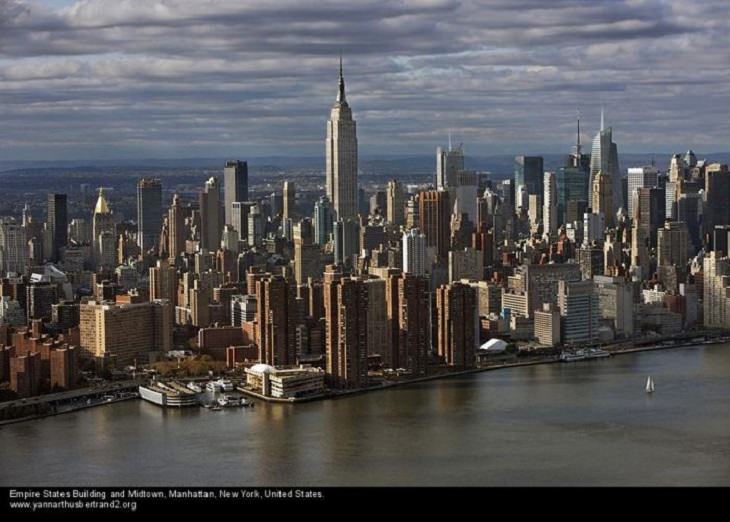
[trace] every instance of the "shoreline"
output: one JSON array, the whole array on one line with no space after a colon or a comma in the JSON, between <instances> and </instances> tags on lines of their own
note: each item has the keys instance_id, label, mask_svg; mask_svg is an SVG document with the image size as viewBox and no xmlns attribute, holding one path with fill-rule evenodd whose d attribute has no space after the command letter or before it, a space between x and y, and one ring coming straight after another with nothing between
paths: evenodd
<instances>
[{"instance_id":1,"label":"shoreline","mask_svg":"<svg viewBox=\"0 0 730 522\"><path fill-rule=\"evenodd\" d=\"M445 373L429 375L406 380L386 383L368 388L338 391L308 397L296 398L280 398L268 397L244 388L238 388L242 393L270 403L281 404L298 404L308 402L345 398L350 396L389 389L396 387L460 376L470 375L484 372L510 368L559 363L564 362L557 356L547 356L538 360L526 361L492 365ZM609 346L603 348L611 354L611 356L649 351L653 351L691 347L699 347L726 343L730 343L729 339L708 339L702 342L680 341L676 344L666 345L657 344L613 349ZM666 342L666 340L657 339L657 343ZM703 334L694 334L698 336Z\"/></svg>"},{"instance_id":2,"label":"shoreline","mask_svg":"<svg viewBox=\"0 0 730 522\"><path fill-rule=\"evenodd\" d=\"M428 375L400 381L390 382L368 388L336 391L307 397L295 398L280 398L268 397L242 387L236 389L243 394L272 404L298 404L317 401L341 399L356 395L385 390L398 387L416 384L454 377L465 376L490 371L512 368L550 364L564 362L557 356L546 356L539 359L496 364L451 372ZM703 341L678 340L677 344L656 344L612 349L608 346L602 347L612 355L610 356L651 351L656 351L680 348L709 346L717 344L730 343L730 340L718 337L714 339L707 339ZM140 398L130 396L91 404L82 404L67 410L36 415L15 419L0 421L0 427L17 423L36 420L79 411L95 407ZM657 343L667 342L667 340L657 339ZM643 341L637 340L633 342L649 342L649 340ZM703 334L695 332L695 337Z\"/></svg>"}]
</instances>

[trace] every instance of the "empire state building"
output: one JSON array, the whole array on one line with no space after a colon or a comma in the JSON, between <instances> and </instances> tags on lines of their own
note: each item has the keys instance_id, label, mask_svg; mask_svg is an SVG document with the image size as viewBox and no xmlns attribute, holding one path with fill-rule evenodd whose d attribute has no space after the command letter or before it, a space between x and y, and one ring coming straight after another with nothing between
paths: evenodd
<instances>
[{"instance_id":1,"label":"empire state building","mask_svg":"<svg viewBox=\"0 0 730 522\"><path fill-rule=\"evenodd\" d=\"M342 62L340 58L339 81L339 88L336 100L331 110L330 118L327 123L326 150L326 192L333 206L335 218L340 219L356 218L358 214L358 187L357 178L358 162L356 124L352 117L352 112L345 96L345 85L342 70Z\"/></svg>"}]
</instances>

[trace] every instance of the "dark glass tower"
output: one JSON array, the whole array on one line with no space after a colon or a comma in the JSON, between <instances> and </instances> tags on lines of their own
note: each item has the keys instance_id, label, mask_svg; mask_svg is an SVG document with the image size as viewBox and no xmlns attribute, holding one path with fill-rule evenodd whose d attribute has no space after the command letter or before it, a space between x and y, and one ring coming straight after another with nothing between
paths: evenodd
<instances>
[{"instance_id":1,"label":"dark glass tower","mask_svg":"<svg viewBox=\"0 0 730 522\"><path fill-rule=\"evenodd\" d=\"M47 221L53 240L52 256L54 261L60 260L60 249L67 245L68 237L68 231L67 196L64 194L48 194Z\"/></svg>"},{"instance_id":2,"label":"dark glass tower","mask_svg":"<svg viewBox=\"0 0 730 522\"><path fill-rule=\"evenodd\" d=\"M138 225L137 242L143 252L146 252L157 245L162 225L162 188L160 179L143 178L138 181L137 190Z\"/></svg>"},{"instance_id":3,"label":"dark glass tower","mask_svg":"<svg viewBox=\"0 0 730 522\"><path fill-rule=\"evenodd\" d=\"M224 170L224 187L225 223L235 227L236 225L233 221L233 202L244 202L248 201L248 171L247 162L238 160L232 160L226 162ZM241 234L241 230L237 230Z\"/></svg>"}]
</instances>

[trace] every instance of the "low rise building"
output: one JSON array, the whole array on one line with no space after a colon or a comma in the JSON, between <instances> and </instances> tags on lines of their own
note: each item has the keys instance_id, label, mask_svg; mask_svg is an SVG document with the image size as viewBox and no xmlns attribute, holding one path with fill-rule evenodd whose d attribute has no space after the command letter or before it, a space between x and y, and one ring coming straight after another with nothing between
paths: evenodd
<instances>
[{"instance_id":1,"label":"low rise building","mask_svg":"<svg viewBox=\"0 0 730 522\"><path fill-rule=\"evenodd\" d=\"M324 370L314 367L308 367L276 368L272 366L260 363L246 369L247 378L246 383L248 388L267 397L282 398L295 398L316 395L324 391Z\"/></svg>"}]
</instances>

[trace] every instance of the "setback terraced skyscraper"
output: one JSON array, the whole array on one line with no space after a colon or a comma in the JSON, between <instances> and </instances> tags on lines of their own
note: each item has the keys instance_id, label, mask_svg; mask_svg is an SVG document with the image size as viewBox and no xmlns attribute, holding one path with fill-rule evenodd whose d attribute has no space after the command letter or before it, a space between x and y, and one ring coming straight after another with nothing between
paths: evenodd
<instances>
[{"instance_id":1,"label":"setback terraced skyscraper","mask_svg":"<svg viewBox=\"0 0 730 522\"><path fill-rule=\"evenodd\" d=\"M334 214L337 219L357 218L358 213L358 183L357 179L358 159L356 129L356 123L352 117L352 112L345 96L345 85L342 73L342 63L340 59L339 89L336 101L331 110L330 118L327 123L326 152L326 187L327 195L333 204Z\"/></svg>"}]
</instances>

